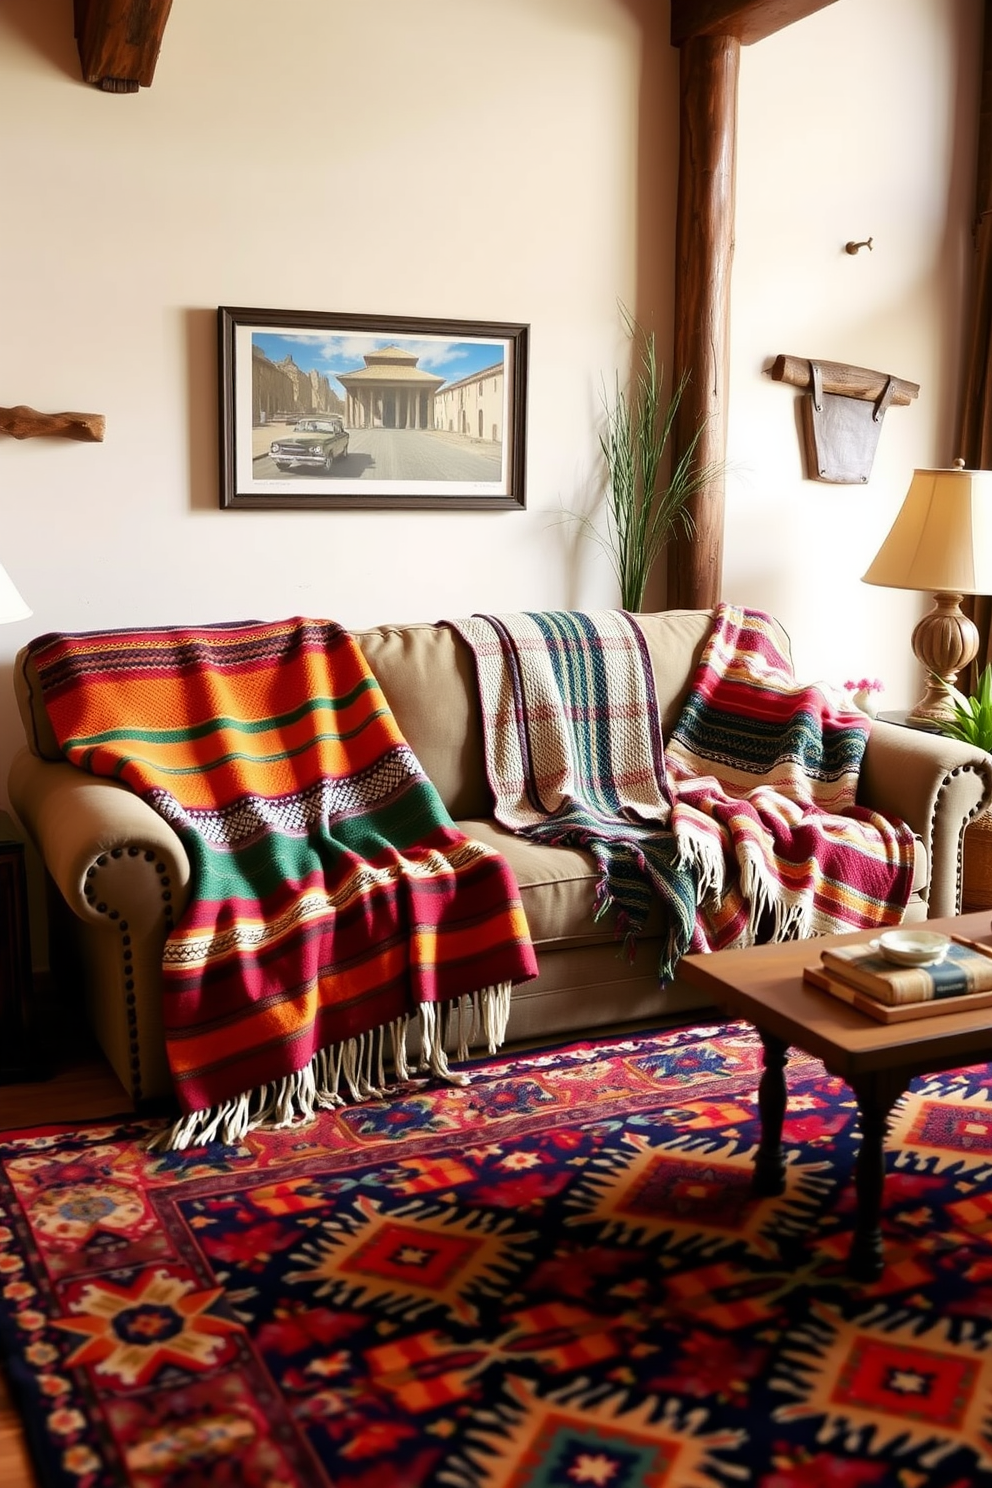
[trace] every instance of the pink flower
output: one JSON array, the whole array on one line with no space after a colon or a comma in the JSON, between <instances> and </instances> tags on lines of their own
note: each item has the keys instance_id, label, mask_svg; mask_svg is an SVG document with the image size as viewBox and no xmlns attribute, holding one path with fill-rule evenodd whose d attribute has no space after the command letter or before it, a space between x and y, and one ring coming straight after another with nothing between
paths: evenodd
<instances>
[{"instance_id":1,"label":"pink flower","mask_svg":"<svg viewBox=\"0 0 992 1488\"><path fill-rule=\"evenodd\" d=\"M884 691L884 685L879 678L863 677L857 680L848 680L843 685L845 690L851 692L866 692L871 693Z\"/></svg>"}]
</instances>

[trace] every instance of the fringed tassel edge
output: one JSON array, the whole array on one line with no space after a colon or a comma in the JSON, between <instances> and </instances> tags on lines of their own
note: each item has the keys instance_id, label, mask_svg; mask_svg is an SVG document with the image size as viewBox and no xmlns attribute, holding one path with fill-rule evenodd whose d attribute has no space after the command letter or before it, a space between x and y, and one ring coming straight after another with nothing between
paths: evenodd
<instances>
[{"instance_id":1,"label":"fringed tassel edge","mask_svg":"<svg viewBox=\"0 0 992 1488\"><path fill-rule=\"evenodd\" d=\"M312 1121L319 1110L384 1097L413 1078L407 1046L411 1018L403 1017L368 1033L320 1050L303 1069L210 1108L189 1113L149 1141L150 1151L182 1150L215 1142L234 1146L251 1131L261 1127L276 1130ZM424 1003L418 1011L421 1052L417 1069L458 1085L470 1084L471 1075L450 1069L448 1054L454 1025L455 1057L460 1063L469 1059L469 1048L483 1041L489 1054L495 1054L505 1039L513 985L503 981L443 1005ZM387 1083L385 1064L385 1038L389 1032L396 1085Z\"/></svg>"}]
</instances>

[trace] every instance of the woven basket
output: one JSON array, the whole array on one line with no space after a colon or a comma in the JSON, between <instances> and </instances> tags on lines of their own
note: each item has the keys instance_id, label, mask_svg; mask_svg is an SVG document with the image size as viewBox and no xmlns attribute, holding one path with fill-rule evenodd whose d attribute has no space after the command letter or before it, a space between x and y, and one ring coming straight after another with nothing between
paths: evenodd
<instances>
[{"instance_id":1,"label":"woven basket","mask_svg":"<svg viewBox=\"0 0 992 1488\"><path fill-rule=\"evenodd\" d=\"M992 808L968 824L964 835L962 909L966 912L992 908Z\"/></svg>"}]
</instances>

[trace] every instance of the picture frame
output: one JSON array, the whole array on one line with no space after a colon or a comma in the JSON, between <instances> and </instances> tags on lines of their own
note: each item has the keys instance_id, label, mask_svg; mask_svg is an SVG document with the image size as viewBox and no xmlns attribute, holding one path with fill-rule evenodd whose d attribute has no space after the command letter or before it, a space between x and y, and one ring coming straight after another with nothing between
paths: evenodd
<instances>
[{"instance_id":1,"label":"picture frame","mask_svg":"<svg viewBox=\"0 0 992 1488\"><path fill-rule=\"evenodd\" d=\"M220 395L220 507L242 509L327 509L522 510L525 506L526 393L529 327L523 324L229 307L218 308Z\"/></svg>"}]
</instances>

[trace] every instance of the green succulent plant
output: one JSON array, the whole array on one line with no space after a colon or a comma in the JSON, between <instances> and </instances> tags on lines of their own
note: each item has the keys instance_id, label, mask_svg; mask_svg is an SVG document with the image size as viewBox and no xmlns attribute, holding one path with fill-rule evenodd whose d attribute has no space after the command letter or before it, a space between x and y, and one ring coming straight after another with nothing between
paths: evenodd
<instances>
[{"instance_id":1,"label":"green succulent plant","mask_svg":"<svg viewBox=\"0 0 992 1488\"><path fill-rule=\"evenodd\" d=\"M974 745L992 754L992 664L988 664L979 677L975 691L969 696L951 685L948 689L953 705L953 717L941 721L939 730L946 735Z\"/></svg>"}]
</instances>

